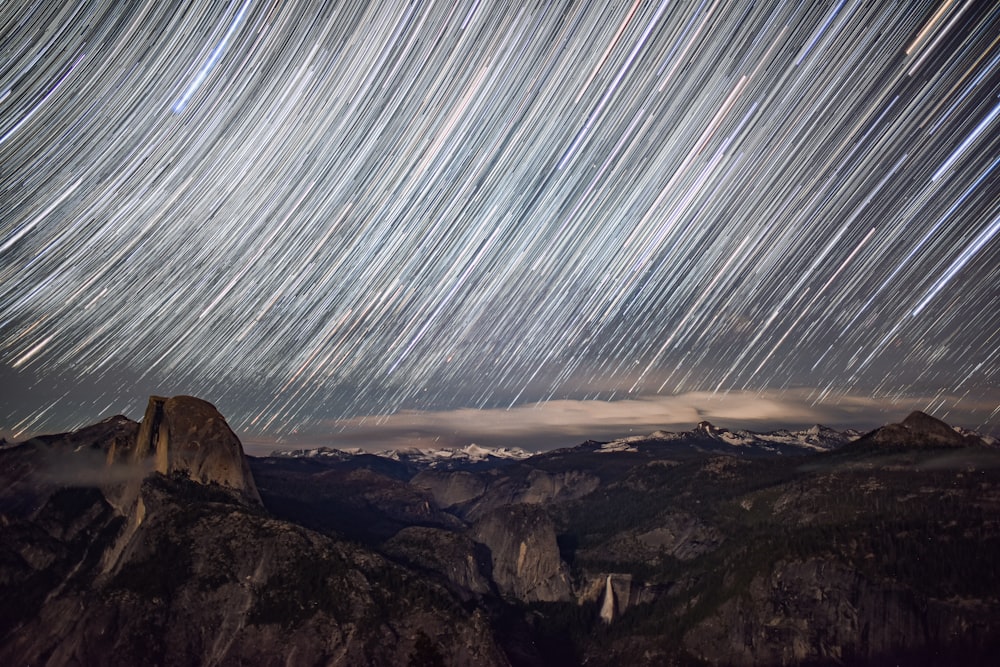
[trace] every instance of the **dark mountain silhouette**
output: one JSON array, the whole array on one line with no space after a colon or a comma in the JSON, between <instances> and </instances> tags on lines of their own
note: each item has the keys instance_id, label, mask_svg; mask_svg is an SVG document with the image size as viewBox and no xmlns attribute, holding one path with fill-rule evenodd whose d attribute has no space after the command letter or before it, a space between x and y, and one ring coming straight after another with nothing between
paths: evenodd
<instances>
[{"instance_id":1,"label":"dark mountain silhouette","mask_svg":"<svg viewBox=\"0 0 1000 667\"><path fill-rule=\"evenodd\" d=\"M850 444L846 451L884 452L893 450L976 447L984 444L981 438L975 435L967 435L957 431L944 422L920 411L914 411L900 423L887 425L865 434Z\"/></svg>"},{"instance_id":2,"label":"dark mountain silhouette","mask_svg":"<svg viewBox=\"0 0 1000 667\"><path fill-rule=\"evenodd\" d=\"M1000 648L1000 451L990 442L921 413L863 435L822 428L761 434L700 424L690 431L594 442L528 457L512 451L354 453L331 450L249 459L216 408L196 398L153 398L140 425L118 416L73 433L48 436L0 450L0 664L88 665L125 664L552 665L999 664Z\"/></svg>"}]
</instances>

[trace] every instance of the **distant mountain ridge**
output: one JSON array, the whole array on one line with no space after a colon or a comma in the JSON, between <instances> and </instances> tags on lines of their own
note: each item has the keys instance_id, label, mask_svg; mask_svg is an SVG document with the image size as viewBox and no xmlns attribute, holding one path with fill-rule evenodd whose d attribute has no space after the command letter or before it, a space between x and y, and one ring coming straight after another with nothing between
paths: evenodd
<instances>
[{"instance_id":1,"label":"distant mountain ridge","mask_svg":"<svg viewBox=\"0 0 1000 667\"><path fill-rule=\"evenodd\" d=\"M472 469L520 461L557 452L590 451L597 453L632 452L658 447L669 446L703 452L734 453L745 456L796 455L833 451L856 441L869 442L887 442L916 437L926 432L928 441L935 443L980 443L993 446L998 440L968 429L952 426L916 410L899 424L889 424L866 433L852 428L838 430L818 424L806 429L783 429L761 432L742 429L733 430L704 421L699 422L694 429L679 432L658 430L646 435L627 436L607 441L588 441L569 448L532 453L519 447L487 447L471 444L464 447L419 448L409 447L372 450L326 446L305 449L273 450L268 456L279 458L311 458L346 461L363 456L374 456L421 469Z\"/></svg>"},{"instance_id":2,"label":"distant mountain ridge","mask_svg":"<svg viewBox=\"0 0 1000 667\"><path fill-rule=\"evenodd\" d=\"M755 454L798 454L827 451L838 448L861 436L861 432L851 429L840 431L820 425L801 430L779 430L760 433L747 430L731 430L715 426L707 421L701 421L694 430L679 432L659 430L647 435L629 436L606 442L587 441L576 448L597 447L592 451L605 452L635 452L641 446L670 445L695 447L707 451L722 448L739 448ZM332 460L348 460L357 456L376 456L422 468L439 469L464 468L529 459L548 452L530 452L518 447L487 447L471 444L460 448L422 448L412 447L369 451L358 448L343 449L327 446L310 449L276 450L271 452L270 457L307 458L317 457Z\"/></svg>"},{"instance_id":3,"label":"distant mountain ridge","mask_svg":"<svg viewBox=\"0 0 1000 667\"><path fill-rule=\"evenodd\" d=\"M707 444L711 448L719 444L735 448L743 448L769 454L804 453L830 451L860 437L861 432L851 429L840 431L817 424L805 430L790 430L784 429L766 432L757 432L746 430L732 430L716 426L707 421L701 421L694 430L679 432L658 431L645 436L632 436L615 440L601 445L598 451L634 451L640 444L669 443L680 443Z\"/></svg>"},{"instance_id":4,"label":"distant mountain ridge","mask_svg":"<svg viewBox=\"0 0 1000 667\"><path fill-rule=\"evenodd\" d=\"M118 415L74 432L41 437L0 451L0 598L18 603L0 606L0 664L90 665L179 664L280 664L611 667L615 665L1000 665L1000 451L995 442L920 413L863 434L821 427L760 433L720 428L706 421L680 434L663 431L532 454L515 448L403 449L374 453L329 448L246 458L238 439L212 405L194 397L152 398L141 424Z\"/></svg>"},{"instance_id":5,"label":"distant mountain ridge","mask_svg":"<svg viewBox=\"0 0 1000 667\"><path fill-rule=\"evenodd\" d=\"M865 434L852 443L852 447L860 449L881 450L888 448L957 448L995 444L995 440L978 433L952 427L938 419L919 411L914 411L901 422L886 425Z\"/></svg>"},{"instance_id":6,"label":"distant mountain ridge","mask_svg":"<svg viewBox=\"0 0 1000 667\"><path fill-rule=\"evenodd\" d=\"M459 448L401 448L372 451L363 450L359 448L341 449L325 446L312 449L276 450L271 452L270 457L305 458L324 458L334 460L346 460L358 456L375 456L420 467L437 468L446 468L458 466L466 467L470 465L502 461L516 461L529 458L535 454L516 447L504 447L492 448L472 444Z\"/></svg>"}]
</instances>

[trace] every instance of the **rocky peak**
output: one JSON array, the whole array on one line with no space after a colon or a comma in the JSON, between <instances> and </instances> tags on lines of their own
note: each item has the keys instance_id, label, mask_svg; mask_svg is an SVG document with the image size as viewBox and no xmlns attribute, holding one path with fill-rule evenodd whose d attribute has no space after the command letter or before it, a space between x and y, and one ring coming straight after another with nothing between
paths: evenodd
<instances>
[{"instance_id":1,"label":"rocky peak","mask_svg":"<svg viewBox=\"0 0 1000 667\"><path fill-rule=\"evenodd\" d=\"M192 480L205 484L214 483L238 491L249 501L260 504L260 498L240 442L213 404L191 396L177 396L170 398L151 396L131 455L132 462L140 462L152 458L156 471L166 475L177 472L186 473Z\"/></svg>"},{"instance_id":2,"label":"rocky peak","mask_svg":"<svg viewBox=\"0 0 1000 667\"><path fill-rule=\"evenodd\" d=\"M702 421L697 424L696 431L697 433L711 437L715 437L719 430L718 428L708 421Z\"/></svg>"},{"instance_id":3,"label":"rocky peak","mask_svg":"<svg viewBox=\"0 0 1000 667\"><path fill-rule=\"evenodd\" d=\"M870 432L855 442L857 448L930 448L958 448L972 446L980 446L984 444L981 438L962 434L957 432L945 422L919 411L914 411L901 422L887 425Z\"/></svg>"},{"instance_id":4,"label":"rocky peak","mask_svg":"<svg viewBox=\"0 0 1000 667\"><path fill-rule=\"evenodd\" d=\"M902 425L910 430L925 433L931 433L947 437L954 434L953 430L947 423L921 411L913 411L903 420Z\"/></svg>"}]
</instances>

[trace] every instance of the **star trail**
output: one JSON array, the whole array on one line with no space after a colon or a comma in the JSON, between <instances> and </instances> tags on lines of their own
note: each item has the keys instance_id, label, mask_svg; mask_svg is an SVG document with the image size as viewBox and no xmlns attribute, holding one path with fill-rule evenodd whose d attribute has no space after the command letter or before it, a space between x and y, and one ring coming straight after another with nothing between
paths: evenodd
<instances>
[{"instance_id":1,"label":"star trail","mask_svg":"<svg viewBox=\"0 0 1000 667\"><path fill-rule=\"evenodd\" d=\"M912 409L970 414L968 426L996 430L1000 423L1000 13L993 2L729 2L725 0L588 2L119 2L3 3L0 19L0 427L10 436L71 428L119 411L138 418L149 393L191 393L215 402L239 432L278 439L338 421L411 411L507 409L550 401L791 392L819 406L845 400L893 401Z\"/></svg>"}]
</instances>

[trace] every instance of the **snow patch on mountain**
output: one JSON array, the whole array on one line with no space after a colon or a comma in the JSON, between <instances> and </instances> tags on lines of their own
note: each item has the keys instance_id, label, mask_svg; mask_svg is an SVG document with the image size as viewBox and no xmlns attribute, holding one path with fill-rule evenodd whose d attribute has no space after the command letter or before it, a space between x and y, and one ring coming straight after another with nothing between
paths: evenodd
<instances>
[{"instance_id":1,"label":"snow patch on mountain","mask_svg":"<svg viewBox=\"0 0 1000 667\"><path fill-rule=\"evenodd\" d=\"M854 430L840 431L817 425L808 429L795 431L783 430L761 433L744 430L731 430L716 426L707 421L702 421L692 431L674 432L659 430L648 435L632 436L621 438L599 445L595 451L599 453L628 452L638 452L640 446L666 444L676 441L701 442L708 440L735 448L750 448L777 453L789 449L820 452L835 449L859 437L860 433Z\"/></svg>"},{"instance_id":2,"label":"snow patch on mountain","mask_svg":"<svg viewBox=\"0 0 1000 667\"><path fill-rule=\"evenodd\" d=\"M597 452L602 453L627 452L639 452L638 448L631 442L644 439L641 437L630 437L601 444Z\"/></svg>"},{"instance_id":3,"label":"snow patch on mountain","mask_svg":"<svg viewBox=\"0 0 1000 667\"><path fill-rule=\"evenodd\" d=\"M802 430L790 430L784 429L761 433L745 430L732 430L702 421L693 430L678 432L658 430L646 435L632 435L603 443L590 441L580 446L596 453L639 453L644 447L677 444L718 451L722 449L746 450L748 454L753 452L779 454L821 452L834 450L860 437L861 433L855 430L840 431L819 425ZM360 455L376 456L424 468L451 469L526 459L536 454L517 447L484 447L474 443L460 448L427 448L409 447L373 451L327 447L305 450L275 451L270 456L302 458L314 457L338 460L347 460Z\"/></svg>"},{"instance_id":4,"label":"snow patch on mountain","mask_svg":"<svg viewBox=\"0 0 1000 667\"><path fill-rule=\"evenodd\" d=\"M298 458L326 458L336 460L346 460L362 454L367 454L405 463L410 463L433 468L453 464L463 464L487 462L491 460L520 460L528 458L534 454L517 447L484 447L473 443L461 448L401 448L376 451L366 451L358 448L344 449L326 447L304 450L273 451L270 456Z\"/></svg>"},{"instance_id":5,"label":"snow patch on mountain","mask_svg":"<svg viewBox=\"0 0 1000 667\"><path fill-rule=\"evenodd\" d=\"M815 425L807 429L793 431L784 429L761 433L743 430L730 431L724 428L716 427L708 422L701 422L695 432L699 435L723 442L736 447L759 447L766 450L777 451L782 447L789 447L820 452L833 450L860 437L860 432L853 430L839 431L820 425Z\"/></svg>"}]
</instances>

